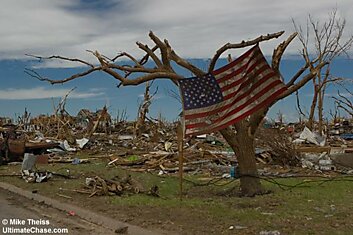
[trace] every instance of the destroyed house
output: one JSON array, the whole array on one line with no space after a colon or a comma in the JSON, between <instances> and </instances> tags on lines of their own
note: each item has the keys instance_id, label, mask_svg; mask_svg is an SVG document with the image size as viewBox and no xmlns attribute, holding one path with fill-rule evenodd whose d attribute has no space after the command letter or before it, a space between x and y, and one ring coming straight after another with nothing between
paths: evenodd
<instances>
[{"instance_id":1,"label":"destroyed house","mask_svg":"<svg viewBox=\"0 0 353 235\"><path fill-rule=\"evenodd\" d=\"M90 110L86 109L81 109L78 113L76 117L76 124L79 128L86 129L91 129L94 127L93 126L97 125L97 127L96 131L106 131L107 128L111 126L112 122L110 114L107 112L107 108L105 106L104 108L95 112L91 112Z\"/></svg>"}]
</instances>

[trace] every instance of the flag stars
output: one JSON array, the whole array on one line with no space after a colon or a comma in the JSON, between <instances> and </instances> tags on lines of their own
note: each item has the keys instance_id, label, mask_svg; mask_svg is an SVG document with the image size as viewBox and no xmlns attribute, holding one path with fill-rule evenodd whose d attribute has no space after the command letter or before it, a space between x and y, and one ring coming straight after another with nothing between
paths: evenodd
<instances>
[{"instance_id":1,"label":"flag stars","mask_svg":"<svg viewBox=\"0 0 353 235\"><path fill-rule=\"evenodd\" d=\"M202 78L198 78L194 77L194 78L183 79L179 81L180 87L181 92L185 103L184 108L189 109L202 108L210 106L223 101L223 96L219 86L213 75L209 74Z\"/></svg>"}]
</instances>

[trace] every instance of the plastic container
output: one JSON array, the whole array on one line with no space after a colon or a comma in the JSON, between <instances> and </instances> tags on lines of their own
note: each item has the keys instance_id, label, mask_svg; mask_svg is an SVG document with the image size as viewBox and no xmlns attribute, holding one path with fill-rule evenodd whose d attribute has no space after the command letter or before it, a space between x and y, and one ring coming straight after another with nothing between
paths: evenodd
<instances>
[{"instance_id":1,"label":"plastic container","mask_svg":"<svg viewBox=\"0 0 353 235\"><path fill-rule=\"evenodd\" d=\"M234 179L235 177L235 166L231 166L230 169L230 178Z\"/></svg>"}]
</instances>

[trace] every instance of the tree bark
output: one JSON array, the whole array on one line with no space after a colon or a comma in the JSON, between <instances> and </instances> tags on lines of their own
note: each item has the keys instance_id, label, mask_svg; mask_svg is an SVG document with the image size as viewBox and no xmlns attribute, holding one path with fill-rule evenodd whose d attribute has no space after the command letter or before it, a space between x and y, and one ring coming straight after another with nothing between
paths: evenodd
<instances>
[{"instance_id":1,"label":"tree bark","mask_svg":"<svg viewBox=\"0 0 353 235\"><path fill-rule=\"evenodd\" d=\"M145 122L147 114L149 111L149 106L151 105L150 86L150 82L148 81L147 80L146 84L144 96L144 100L142 102L139 107L138 114L138 116L135 129L135 134L136 136L140 136L145 130L146 129Z\"/></svg>"},{"instance_id":2,"label":"tree bark","mask_svg":"<svg viewBox=\"0 0 353 235\"><path fill-rule=\"evenodd\" d=\"M255 156L254 139L254 135L251 134L249 125L247 125L247 121L240 121L243 122L240 128L238 128L237 132L232 131L231 128L227 128L220 131L221 133L235 153L238 161L239 166L240 184L240 190L242 196L251 196L260 195L265 193L265 191L261 184L257 169Z\"/></svg>"},{"instance_id":3,"label":"tree bark","mask_svg":"<svg viewBox=\"0 0 353 235\"><path fill-rule=\"evenodd\" d=\"M314 91L312 102L311 106L310 111L309 117L307 125L308 128L313 131L314 126L315 112L317 106L318 96L318 92L317 85L313 85L315 86Z\"/></svg>"},{"instance_id":4,"label":"tree bark","mask_svg":"<svg viewBox=\"0 0 353 235\"><path fill-rule=\"evenodd\" d=\"M318 131L321 135L322 134L323 128L323 110L324 100L325 88L323 88L319 91L318 98L318 108L317 106L318 110Z\"/></svg>"},{"instance_id":5,"label":"tree bark","mask_svg":"<svg viewBox=\"0 0 353 235\"><path fill-rule=\"evenodd\" d=\"M331 80L329 80L330 70L330 65L327 65L325 75L322 82L321 83L319 91L318 104L318 116L319 122L318 129L320 134L322 133L323 129L323 110L325 94L326 92L327 82ZM333 82L333 80L330 81Z\"/></svg>"}]
</instances>

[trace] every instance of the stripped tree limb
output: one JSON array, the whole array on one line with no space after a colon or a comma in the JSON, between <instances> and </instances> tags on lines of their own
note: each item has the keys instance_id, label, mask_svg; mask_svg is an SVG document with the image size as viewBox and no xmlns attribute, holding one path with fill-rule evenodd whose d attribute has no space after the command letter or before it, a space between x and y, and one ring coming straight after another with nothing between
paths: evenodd
<instances>
[{"instance_id":1,"label":"stripped tree limb","mask_svg":"<svg viewBox=\"0 0 353 235\"><path fill-rule=\"evenodd\" d=\"M187 69L197 76L197 77L201 77L206 74L204 72L200 69L193 65L187 61L178 56L175 52L176 51L171 51L171 55L170 55L172 60L176 62L177 64Z\"/></svg>"},{"instance_id":2,"label":"stripped tree limb","mask_svg":"<svg viewBox=\"0 0 353 235\"><path fill-rule=\"evenodd\" d=\"M303 116L304 117L306 117L305 113L303 112L300 104L299 93L298 91L295 92L296 98L297 109L299 113L299 114Z\"/></svg>"},{"instance_id":3,"label":"stripped tree limb","mask_svg":"<svg viewBox=\"0 0 353 235\"><path fill-rule=\"evenodd\" d=\"M284 32L285 31L280 31L280 32L264 35L262 35L252 40L247 41L243 41L239 43L231 44L232 43L227 43L219 49L216 52L216 53L211 60L210 63L209 67L208 72L212 72L214 69L217 61L223 53L230 49L233 49L242 48L260 43L260 42L269 40L280 37Z\"/></svg>"},{"instance_id":4,"label":"stripped tree limb","mask_svg":"<svg viewBox=\"0 0 353 235\"><path fill-rule=\"evenodd\" d=\"M273 52L272 59L272 68L278 73L279 73L279 69L280 61L284 52L288 46L294 39L297 35L298 33L296 32L292 34L287 38L287 39L276 47Z\"/></svg>"},{"instance_id":5,"label":"stripped tree limb","mask_svg":"<svg viewBox=\"0 0 353 235\"><path fill-rule=\"evenodd\" d=\"M147 46L149 45L145 45L139 42L136 42L136 43L140 49L141 49L146 52L147 55L152 58L152 59L156 65L158 67L162 67L163 64L162 63L155 53L154 52L154 51Z\"/></svg>"},{"instance_id":6,"label":"stripped tree limb","mask_svg":"<svg viewBox=\"0 0 353 235\"><path fill-rule=\"evenodd\" d=\"M165 43L164 43L156 36L154 34L151 30L149 33L149 36L151 39L156 45L160 50L161 54L161 58L163 65L167 67L167 68L171 68L170 63L170 61L168 57L168 49Z\"/></svg>"},{"instance_id":7,"label":"stripped tree limb","mask_svg":"<svg viewBox=\"0 0 353 235\"><path fill-rule=\"evenodd\" d=\"M96 71L103 70L99 67L94 67L94 68L83 71L85 72L75 74L67 78L60 80L54 80L44 77L42 77L39 73L32 69L25 68L25 70L24 72L30 76L39 80L48 82L52 84L62 84L73 80L79 78L84 77Z\"/></svg>"},{"instance_id":8,"label":"stripped tree limb","mask_svg":"<svg viewBox=\"0 0 353 235\"><path fill-rule=\"evenodd\" d=\"M297 83L290 86L289 86L287 91L281 94L278 98L279 99L277 100L282 99L293 93L301 88L316 76L319 71L317 71L329 63L323 62L322 63L316 66L313 70L314 71L310 71L310 73L306 75L299 81Z\"/></svg>"},{"instance_id":9,"label":"stripped tree limb","mask_svg":"<svg viewBox=\"0 0 353 235\"><path fill-rule=\"evenodd\" d=\"M117 55L117 56L110 60L113 62L119 58L124 57L124 56L128 58L136 64L134 65L138 67L142 67L142 66L139 61L138 61L131 55L125 52L121 52L121 53Z\"/></svg>"},{"instance_id":10,"label":"stripped tree limb","mask_svg":"<svg viewBox=\"0 0 353 235\"><path fill-rule=\"evenodd\" d=\"M48 60L55 59L67 61L72 62L76 62L89 66L93 68L95 67L94 65L86 61L79 59L75 58L71 58L60 56L55 55L47 57L43 57L29 54L24 54L27 56L39 59L40 60Z\"/></svg>"},{"instance_id":11,"label":"stripped tree limb","mask_svg":"<svg viewBox=\"0 0 353 235\"><path fill-rule=\"evenodd\" d=\"M309 66L309 65L307 62L303 67L299 69L296 73L286 85L288 87L292 86L301 75L306 71Z\"/></svg>"}]
</instances>

